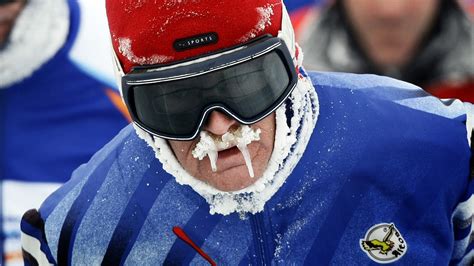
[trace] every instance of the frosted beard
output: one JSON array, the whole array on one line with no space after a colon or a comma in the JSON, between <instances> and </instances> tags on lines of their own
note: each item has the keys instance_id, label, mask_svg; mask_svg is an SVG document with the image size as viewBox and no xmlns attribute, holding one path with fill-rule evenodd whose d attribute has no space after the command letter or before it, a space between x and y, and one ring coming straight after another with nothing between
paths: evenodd
<instances>
[{"instance_id":1,"label":"frosted beard","mask_svg":"<svg viewBox=\"0 0 474 266\"><path fill-rule=\"evenodd\" d=\"M218 152L224 150L234 147L237 147L242 154L244 158L250 177L254 178L254 173L250 155L247 147L251 142L260 140L261 129L252 130L248 125L242 125L235 130L226 133L220 137L212 137L207 131L201 131L200 136L200 141L196 144L196 148L192 152L193 157L202 161L207 155L209 159L212 171L216 173L217 169L216 162L218 158Z\"/></svg>"},{"instance_id":2,"label":"frosted beard","mask_svg":"<svg viewBox=\"0 0 474 266\"><path fill-rule=\"evenodd\" d=\"M297 164L304 151L315 126L319 112L319 105L316 92L309 78L300 77L296 87L288 99L275 112L276 127L274 147L271 157L263 174L255 183L241 190L228 192L221 191L190 175L179 163L166 140L154 137L135 126L137 134L153 148L155 155L163 165L163 169L174 177L179 184L189 186L206 200L210 207L210 213L226 215L236 212L243 213L256 213L262 211L266 202L277 192ZM228 145L238 145L238 137L226 144L227 138L215 141L204 138L200 142L212 141L216 147L211 149L195 148L196 156L204 158L212 150L217 150ZM256 142L259 134L255 131L251 130L254 135L250 139ZM287 109L291 109L292 117L288 119L286 115ZM232 139L241 133L234 133L228 136ZM249 130L242 127L242 131ZM240 135L252 134L248 132ZM212 145L208 143L203 145Z\"/></svg>"}]
</instances>

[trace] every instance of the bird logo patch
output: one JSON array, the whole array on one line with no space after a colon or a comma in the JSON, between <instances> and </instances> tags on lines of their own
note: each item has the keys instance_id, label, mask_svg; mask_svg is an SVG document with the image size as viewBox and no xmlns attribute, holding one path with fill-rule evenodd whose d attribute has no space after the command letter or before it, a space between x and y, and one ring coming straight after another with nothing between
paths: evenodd
<instances>
[{"instance_id":1,"label":"bird logo patch","mask_svg":"<svg viewBox=\"0 0 474 266\"><path fill-rule=\"evenodd\" d=\"M399 231L393 223L388 224L386 223L383 223L372 226L367 232L365 238L360 240L360 246L363 251L368 255L370 259L378 263L391 263L400 259L407 251L408 246L405 240Z\"/></svg>"}]
</instances>

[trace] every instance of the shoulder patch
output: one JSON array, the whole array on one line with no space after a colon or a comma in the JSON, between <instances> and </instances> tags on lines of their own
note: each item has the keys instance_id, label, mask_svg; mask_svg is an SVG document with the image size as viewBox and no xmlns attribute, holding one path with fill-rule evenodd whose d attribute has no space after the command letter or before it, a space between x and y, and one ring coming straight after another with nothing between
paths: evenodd
<instances>
[{"instance_id":1,"label":"shoulder patch","mask_svg":"<svg viewBox=\"0 0 474 266\"><path fill-rule=\"evenodd\" d=\"M393 223L381 223L373 226L366 232L365 238L360 240L360 248L367 254L369 258L375 262L384 264L394 262L400 259L407 251L408 246L405 240L399 231Z\"/></svg>"}]
</instances>

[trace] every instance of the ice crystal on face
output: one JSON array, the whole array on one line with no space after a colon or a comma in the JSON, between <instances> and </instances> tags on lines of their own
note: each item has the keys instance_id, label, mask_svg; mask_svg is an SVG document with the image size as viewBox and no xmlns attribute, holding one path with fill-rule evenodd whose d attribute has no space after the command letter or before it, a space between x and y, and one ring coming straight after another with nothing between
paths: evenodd
<instances>
[{"instance_id":1,"label":"ice crystal on face","mask_svg":"<svg viewBox=\"0 0 474 266\"><path fill-rule=\"evenodd\" d=\"M201 160L206 156L208 156L210 161L211 167L213 172L217 171L216 160L217 162L217 156L218 150L217 145L213 139L204 131L202 131L200 135L200 140L196 147L192 152L194 158Z\"/></svg>"},{"instance_id":2,"label":"ice crystal on face","mask_svg":"<svg viewBox=\"0 0 474 266\"><path fill-rule=\"evenodd\" d=\"M118 38L119 45L118 49L122 56L126 57L129 61L135 64L142 65L149 65L163 63L172 60L173 58L169 56L160 55L156 55L156 54L149 57L142 57L136 56L132 49L132 41L128 38Z\"/></svg>"},{"instance_id":3,"label":"ice crystal on face","mask_svg":"<svg viewBox=\"0 0 474 266\"><path fill-rule=\"evenodd\" d=\"M211 164L212 171L217 171L216 161L217 161L219 151L225 150L236 146L241 152L245 160L250 176L254 178L254 173L249 152L248 153L247 145L254 141L260 140L261 129L252 130L249 126L244 125L239 127L237 130L226 133L219 138L212 138L206 131L202 131L200 135L200 140L196 147L192 153L194 158L201 160L206 156L208 156Z\"/></svg>"}]
</instances>

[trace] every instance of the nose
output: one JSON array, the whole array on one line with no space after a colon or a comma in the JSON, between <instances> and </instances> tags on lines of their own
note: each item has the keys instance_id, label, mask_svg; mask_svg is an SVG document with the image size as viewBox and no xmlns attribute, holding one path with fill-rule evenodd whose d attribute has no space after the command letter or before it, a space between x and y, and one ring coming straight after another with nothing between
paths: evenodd
<instances>
[{"instance_id":1,"label":"nose","mask_svg":"<svg viewBox=\"0 0 474 266\"><path fill-rule=\"evenodd\" d=\"M377 5L375 5L374 10L378 16L379 17L385 19L391 19L398 20L402 18L403 18L404 14L407 14L407 9L410 5L409 4L411 0L399 0L397 1L381 1L377 2ZM408 12L410 11L409 9Z\"/></svg>"},{"instance_id":2,"label":"nose","mask_svg":"<svg viewBox=\"0 0 474 266\"><path fill-rule=\"evenodd\" d=\"M203 129L215 135L219 136L224 134L229 131L229 129L233 127L238 125L238 122L234 119L221 112L217 111L212 111L209 116Z\"/></svg>"}]
</instances>

